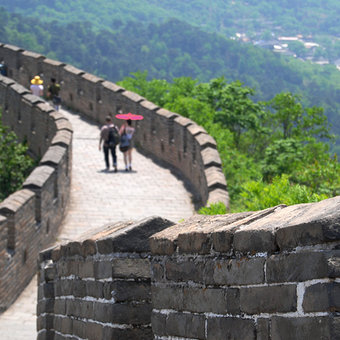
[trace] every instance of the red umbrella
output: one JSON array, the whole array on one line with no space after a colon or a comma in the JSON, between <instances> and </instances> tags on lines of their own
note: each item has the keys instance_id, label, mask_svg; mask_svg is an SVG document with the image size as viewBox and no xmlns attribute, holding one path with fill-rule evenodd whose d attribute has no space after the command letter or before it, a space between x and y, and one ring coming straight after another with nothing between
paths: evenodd
<instances>
[{"instance_id":1,"label":"red umbrella","mask_svg":"<svg viewBox=\"0 0 340 340\"><path fill-rule=\"evenodd\" d=\"M145 118L141 115L139 115L133 114L129 112L130 113L124 114L119 114L115 115L116 118L124 120L141 120Z\"/></svg>"}]
</instances>

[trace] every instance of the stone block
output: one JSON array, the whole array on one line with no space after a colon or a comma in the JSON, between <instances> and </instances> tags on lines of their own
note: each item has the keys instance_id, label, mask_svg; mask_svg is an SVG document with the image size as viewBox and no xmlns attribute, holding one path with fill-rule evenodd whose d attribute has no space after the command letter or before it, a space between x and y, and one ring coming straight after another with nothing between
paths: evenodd
<instances>
[{"instance_id":1,"label":"stone block","mask_svg":"<svg viewBox=\"0 0 340 340\"><path fill-rule=\"evenodd\" d=\"M64 299L55 299L54 306L54 314L59 315L65 315L66 313L66 300Z\"/></svg>"},{"instance_id":2,"label":"stone block","mask_svg":"<svg viewBox=\"0 0 340 340\"><path fill-rule=\"evenodd\" d=\"M199 282L203 283L204 278L205 266L204 262L188 259L184 261L167 260L165 264L166 276L167 279L177 282L180 281L190 281Z\"/></svg>"},{"instance_id":3,"label":"stone block","mask_svg":"<svg viewBox=\"0 0 340 340\"><path fill-rule=\"evenodd\" d=\"M329 272L326 258L324 253L320 252L305 252L303 253L297 253L273 255L269 257L266 263L266 274L268 283L281 282L290 282L303 281L327 277Z\"/></svg>"},{"instance_id":4,"label":"stone block","mask_svg":"<svg viewBox=\"0 0 340 340\"><path fill-rule=\"evenodd\" d=\"M264 268L265 258L242 258L240 259L210 260L207 264L210 268L210 270L207 270L207 274L204 279L205 283L209 284L226 285L244 285L264 283Z\"/></svg>"},{"instance_id":5,"label":"stone block","mask_svg":"<svg viewBox=\"0 0 340 340\"><path fill-rule=\"evenodd\" d=\"M103 325L96 323L90 322L86 322L86 339L89 340L95 340L102 339L103 337Z\"/></svg>"},{"instance_id":6,"label":"stone block","mask_svg":"<svg viewBox=\"0 0 340 340\"><path fill-rule=\"evenodd\" d=\"M224 318L220 317L209 317L207 321L207 340L223 340L227 339L248 340L256 340L255 324L253 320L237 318L227 317Z\"/></svg>"},{"instance_id":7,"label":"stone block","mask_svg":"<svg viewBox=\"0 0 340 340\"><path fill-rule=\"evenodd\" d=\"M100 279L111 278L112 276L112 263L108 261L97 261L93 263L94 269L94 275L95 279Z\"/></svg>"},{"instance_id":8,"label":"stone block","mask_svg":"<svg viewBox=\"0 0 340 340\"><path fill-rule=\"evenodd\" d=\"M112 266L113 270L112 277L119 278L117 277L130 278L150 278L151 274L151 267L150 260L146 258L147 259L139 258L114 258L112 261Z\"/></svg>"},{"instance_id":9,"label":"stone block","mask_svg":"<svg viewBox=\"0 0 340 340\"><path fill-rule=\"evenodd\" d=\"M297 306L297 302L296 285L292 285L270 286L260 287L240 288L240 306L241 312L248 314L275 313L279 313L292 312L296 311Z\"/></svg>"},{"instance_id":10,"label":"stone block","mask_svg":"<svg viewBox=\"0 0 340 340\"><path fill-rule=\"evenodd\" d=\"M182 287L176 287L156 286L151 286L152 302L154 309L165 309L169 310L170 309L179 311L183 311L184 307L184 296Z\"/></svg>"},{"instance_id":11,"label":"stone block","mask_svg":"<svg viewBox=\"0 0 340 340\"><path fill-rule=\"evenodd\" d=\"M205 339L205 318L203 315L199 315L178 313L171 313L167 315L166 322L165 332L167 336L179 337L195 339Z\"/></svg>"},{"instance_id":12,"label":"stone block","mask_svg":"<svg viewBox=\"0 0 340 340\"><path fill-rule=\"evenodd\" d=\"M72 295L76 297L85 297L87 294L87 282L82 280L74 280L72 286Z\"/></svg>"},{"instance_id":13,"label":"stone block","mask_svg":"<svg viewBox=\"0 0 340 340\"><path fill-rule=\"evenodd\" d=\"M167 315L153 311L151 317L151 324L153 332L155 336L162 336L166 335L166 323Z\"/></svg>"},{"instance_id":14,"label":"stone block","mask_svg":"<svg viewBox=\"0 0 340 340\"><path fill-rule=\"evenodd\" d=\"M274 252L277 248L275 241L275 237L274 232L270 230L246 228L247 229L241 229L236 231L234 235L233 246L235 251L243 253Z\"/></svg>"},{"instance_id":15,"label":"stone block","mask_svg":"<svg viewBox=\"0 0 340 340\"><path fill-rule=\"evenodd\" d=\"M110 293L111 298L113 297L116 302L121 302L142 301L146 301L151 302L151 291L150 282L142 281L136 281L138 282L130 281L125 281L119 280L111 283L110 288L111 292Z\"/></svg>"},{"instance_id":16,"label":"stone block","mask_svg":"<svg viewBox=\"0 0 340 340\"><path fill-rule=\"evenodd\" d=\"M257 334L256 340L271 340L270 333L270 320L268 319L262 318L258 318L256 324L256 336Z\"/></svg>"},{"instance_id":17,"label":"stone block","mask_svg":"<svg viewBox=\"0 0 340 340\"><path fill-rule=\"evenodd\" d=\"M79 263L79 277L82 278L94 278L95 274L94 273L94 260L92 259L93 260L88 260Z\"/></svg>"},{"instance_id":18,"label":"stone block","mask_svg":"<svg viewBox=\"0 0 340 340\"><path fill-rule=\"evenodd\" d=\"M240 298L239 289L229 288L225 289L213 288L184 288L182 293L183 297L183 310L196 313L208 313L225 314L229 313L234 314L240 312ZM167 309L171 309L170 307Z\"/></svg>"},{"instance_id":19,"label":"stone block","mask_svg":"<svg viewBox=\"0 0 340 340\"><path fill-rule=\"evenodd\" d=\"M162 264L158 263L152 263L151 266L151 280L156 282L163 281L165 277L164 267Z\"/></svg>"},{"instance_id":20,"label":"stone block","mask_svg":"<svg viewBox=\"0 0 340 340\"><path fill-rule=\"evenodd\" d=\"M108 284L109 285L111 284L109 283L105 283L98 281L94 281L90 280L92 281L86 281L86 295L92 297L99 299L103 298L104 296L104 286ZM105 296L105 298L110 299L109 297Z\"/></svg>"},{"instance_id":21,"label":"stone block","mask_svg":"<svg viewBox=\"0 0 340 340\"><path fill-rule=\"evenodd\" d=\"M74 319L73 322L73 335L74 335L80 338L85 339L86 339L86 322L82 320L76 319Z\"/></svg>"},{"instance_id":22,"label":"stone block","mask_svg":"<svg viewBox=\"0 0 340 340\"><path fill-rule=\"evenodd\" d=\"M303 300L303 306L304 312L340 312L340 283L336 282L331 282L327 283L318 283L313 285L306 288Z\"/></svg>"},{"instance_id":23,"label":"stone block","mask_svg":"<svg viewBox=\"0 0 340 340\"><path fill-rule=\"evenodd\" d=\"M329 340L336 340L331 335L331 325L329 317L299 317L301 318L293 317L273 317L271 321L271 331L272 339L279 340L294 340L299 339L318 340L322 339Z\"/></svg>"}]
</instances>

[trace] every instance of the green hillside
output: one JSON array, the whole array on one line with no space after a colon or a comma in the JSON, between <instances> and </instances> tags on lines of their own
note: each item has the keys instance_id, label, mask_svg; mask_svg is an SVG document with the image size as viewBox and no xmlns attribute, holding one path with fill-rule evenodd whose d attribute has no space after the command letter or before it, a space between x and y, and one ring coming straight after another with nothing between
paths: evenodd
<instances>
[{"instance_id":1,"label":"green hillside","mask_svg":"<svg viewBox=\"0 0 340 340\"><path fill-rule=\"evenodd\" d=\"M256 90L254 100L268 100L277 93L287 91L301 95L303 104L310 106L322 106L332 125L332 132L340 136L340 72L332 65L321 66L276 54L247 44L242 44L215 34L203 31L181 21L173 19L161 24L146 24L134 21L115 24L115 31L103 30L97 31L90 22L74 22L66 24L55 21L50 22L27 18L0 10L0 18L3 25L0 29L0 41L20 46L43 54L55 59L69 63L113 81L117 82L132 72L147 70L150 78L163 78L170 82L174 77L187 76L206 82L213 78L223 76L230 80L240 80ZM340 143L338 138L337 147L332 150L339 152Z\"/></svg>"}]
</instances>

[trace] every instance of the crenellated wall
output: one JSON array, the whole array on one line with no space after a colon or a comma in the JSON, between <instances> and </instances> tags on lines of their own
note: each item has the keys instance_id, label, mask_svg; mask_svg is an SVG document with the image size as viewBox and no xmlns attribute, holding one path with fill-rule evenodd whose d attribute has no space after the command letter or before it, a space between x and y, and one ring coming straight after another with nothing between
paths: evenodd
<instances>
[{"instance_id":1,"label":"crenellated wall","mask_svg":"<svg viewBox=\"0 0 340 340\"><path fill-rule=\"evenodd\" d=\"M40 267L38 317L38 340L60 340L73 339L82 340L133 339L178 340L333 340L340 339L340 196L317 203L275 207L262 211L213 216L197 215L176 225L160 218L154 217L135 223L129 222L110 225L77 241L46 250L40 254Z\"/></svg>"},{"instance_id":2,"label":"crenellated wall","mask_svg":"<svg viewBox=\"0 0 340 340\"><path fill-rule=\"evenodd\" d=\"M167 163L177 170L191 184L197 200L203 205L220 202L229 207L229 200L226 188L226 182L222 169L221 160L218 153L215 140L201 127L192 121L177 114L159 107L140 96L110 82L63 63L51 60L41 55L27 51L14 46L0 44L0 61L8 66L8 76L28 88L31 78L38 74L42 77L47 85L52 77L62 84L61 93L63 104L79 112L97 122L103 124L106 116L110 114L114 117L119 111L136 113L141 114L145 117L143 121L135 123L137 127L135 137L136 145L140 151L153 156L157 159ZM38 119L30 124L38 124ZM114 123L121 124L117 119ZM17 124L12 123L12 128Z\"/></svg>"},{"instance_id":3,"label":"crenellated wall","mask_svg":"<svg viewBox=\"0 0 340 340\"><path fill-rule=\"evenodd\" d=\"M340 196L317 203L288 206L280 206L253 213L244 213L221 216L197 216L152 236L151 240L152 264L152 328L156 339L168 340L177 339L223 340L227 339L250 340L334 340L340 337Z\"/></svg>"},{"instance_id":4,"label":"crenellated wall","mask_svg":"<svg viewBox=\"0 0 340 340\"><path fill-rule=\"evenodd\" d=\"M55 111L41 99L30 94L28 90L11 79L0 76L0 105L3 123L11 128L17 135L20 141L27 141L30 153L40 162L24 182L23 189L16 192L0 203L0 312L8 308L30 281L37 271L37 260L39 252L55 241L60 226L68 205L71 176L72 150L72 129L70 123L60 114Z\"/></svg>"},{"instance_id":5,"label":"crenellated wall","mask_svg":"<svg viewBox=\"0 0 340 340\"><path fill-rule=\"evenodd\" d=\"M51 340L56 339L71 339L106 340L110 339L131 340L141 340L152 339L152 331L150 322L152 307L151 301L150 262L150 250L148 239L151 235L172 225L174 223L158 217L151 217L138 222L127 222L110 225L80 240L46 250L40 254L40 268L38 286L37 326L38 330L37 339Z\"/></svg>"}]
</instances>

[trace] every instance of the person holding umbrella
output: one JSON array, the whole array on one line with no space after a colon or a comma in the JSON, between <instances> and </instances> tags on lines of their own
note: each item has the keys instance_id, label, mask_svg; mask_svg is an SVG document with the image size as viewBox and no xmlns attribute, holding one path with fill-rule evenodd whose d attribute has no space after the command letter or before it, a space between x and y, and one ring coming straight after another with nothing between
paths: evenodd
<instances>
[{"instance_id":1,"label":"person holding umbrella","mask_svg":"<svg viewBox=\"0 0 340 340\"><path fill-rule=\"evenodd\" d=\"M132 138L135 131L135 129L132 125L132 120L142 120L144 117L140 115L137 115L130 113L127 114L118 114L117 113L116 118L120 119L124 119L125 121L120 128L119 132L120 134L120 151L123 152L125 167L125 171L132 171L132 149L133 147L132 142Z\"/></svg>"}]
</instances>

